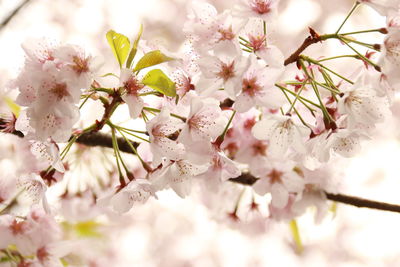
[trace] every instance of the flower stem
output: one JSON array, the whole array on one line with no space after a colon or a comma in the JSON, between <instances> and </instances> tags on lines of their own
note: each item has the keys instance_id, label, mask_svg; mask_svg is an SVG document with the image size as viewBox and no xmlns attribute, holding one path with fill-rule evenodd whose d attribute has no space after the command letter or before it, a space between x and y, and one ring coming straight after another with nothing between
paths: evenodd
<instances>
[{"instance_id":1,"label":"flower stem","mask_svg":"<svg viewBox=\"0 0 400 267\"><path fill-rule=\"evenodd\" d=\"M351 84L354 84L354 82L341 75L334 71L322 64L318 62L318 61L306 56L302 55L301 54L300 59L301 59L306 61L317 65L321 67L338 77Z\"/></svg>"},{"instance_id":2,"label":"flower stem","mask_svg":"<svg viewBox=\"0 0 400 267\"><path fill-rule=\"evenodd\" d=\"M321 109L320 105L319 105L308 99L303 97L299 96L299 102L300 100L306 107L307 105L303 102L302 101L304 101L320 109ZM275 84L275 86L293 95L294 96L298 95L297 94L286 88L278 84Z\"/></svg>"},{"instance_id":3,"label":"flower stem","mask_svg":"<svg viewBox=\"0 0 400 267\"><path fill-rule=\"evenodd\" d=\"M380 51L379 49L375 48L373 44L371 44L359 41L354 39L348 38L344 36L340 35L339 34L337 38L341 41L347 44L352 42L353 43L366 47L370 49L372 49L376 51Z\"/></svg>"},{"instance_id":4,"label":"flower stem","mask_svg":"<svg viewBox=\"0 0 400 267\"><path fill-rule=\"evenodd\" d=\"M134 134L133 133L128 131L124 129L118 129L120 130L127 134L128 134L136 138L149 143L150 141L139 136Z\"/></svg>"},{"instance_id":5,"label":"flower stem","mask_svg":"<svg viewBox=\"0 0 400 267\"><path fill-rule=\"evenodd\" d=\"M222 141L224 140L226 134L233 119L236 113L236 110L233 110L233 112L223 132L220 136Z\"/></svg>"},{"instance_id":6,"label":"flower stem","mask_svg":"<svg viewBox=\"0 0 400 267\"><path fill-rule=\"evenodd\" d=\"M347 42L341 37L338 38L341 40L352 50L363 60L372 66L378 71L380 71L380 66L376 64L366 57L359 52Z\"/></svg>"},{"instance_id":7,"label":"flower stem","mask_svg":"<svg viewBox=\"0 0 400 267\"><path fill-rule=\"evenodd\" d=\"M343 36L348 35L361 34L365 33L378 32L384 34L385 34L383 30L383 28L379 28L377 29L373 29L367 30L357 31L351 32L343 33L339 34Z\"/></svg>"},{"instance_id":8,"label":"flower stem","mask_svg":"<svg viewBox=\"0 0 400 267\"><path fill-rule=\"evenodd\" d=\"M308 71L306 66L305 65L303 60L299 60L299 62L303 70L306 75L310 80L311 85L318 100L320 104L324 117L330 121L333 121L322 100L318 89L313 78Z\"/></svg>"},{"instance_id":9,"label":"flower stem","mask_svg":"<svg viewBox=\"0 0 400 267\"><path fill-rule=\"evenodd\" d=\"M117 128L117 130L128 144L132 151L138 158L141 162L141 163L144 167L146 170L147 165L138 153L134 146L132 145L132 141L127 138L123 133L122 131Z\"/></svg>"},{"instance_id":10,"label":"flower stem","mask_svg":"<svg viewBox=\"0 0 400 267\"><path fill-rule=\"evenodd\" d=\"M354 58L359 59L359 56L357 55L341 55L337 56L325 58L318 60L318 62L328 61L330 60L342 58Z\"/></svg>"},{"instance_id":11,"label":"flower stem","mask_svg":"<svg viewBox=\"0 0 400 267\"><path fill-rule=\"evenodd\" d=\"M84 100L79 107L79 109L81 109L90 97L94 94L95 94L95 92L91 92L93 93L88 94L85 98Z\"/></svg>"},{"instance_id":12,"label":"flower stem","mask_svg":"<svg viewBox=\"0 0 400 267\"><path fill-rule=\"evenodd\" d=\"M155 112L159 113L162 111L159 109L148 107L144 107L143 109L147 111ZM187 119L186 118L173 113L170 113L171 116L182 120L184 122L186 122Z\"/></svg>"},{"instance_id":13,"label":"flower stem","mask_svg":"<svg viewBox=\"0 0 400 267\"><path fill-rule=\"evenodd\" d=\"M292 219L289 224L293 239L296 245L296 249L297 253L301 253L303 251L303 247L302 243L299 229L297 223L295 219Z\"/></svg>"},{"instance_id":14,"label":"flower stem","mask_svg":"<svg viewBox=\"0 0 400 267\"><path fill-rule=\"evenodd\" d=\"M352 8L347 15L344 20L335 33L338 34L339 32L342 28L346 22L350 17L356 9L360 3L357 1L356 1Z\"/></svg>"},{"instance_id":15,"label":"flower stem","mask_svg":"<svg viewBox=\"0 0 400 267\"><path fill-rule=\"evenodd\" d=\"M300 120L304 126L305 126L311 129L310 127L304 120L300 114L294 106L293 109ZM283 93L290 104L293 106L293 104L286 92L281 88L280 88ZM283 110L281 108L282 115L284 115L286 114L283 114Z\"/></svg>"},{"instance_id":16,"label":"flower stem","mask_svg":"<svg viewBox=\"0 0 400 267\"><path fill-rule=\"evenodd\" d=\"M121 169L119 161L120 154L119 156L119 150L117 140L115 134L115 128L111 127L112 137L112 143L113 145L114 153L116 160L119 177L120 184L123 188L126 184L126 183L123 175Z\"/></svg>"},{"instance_id":17,"label":"flower stem","mask_svg":"<svg viewBox=\"0 0 400 267\"><path fill-rule=\"evenodd\" d=\"M295 97L295 98L288 111L286 112L287 114L291 112L292 108L293 109L296 102L298 100L301 93L305 87L306 81L306 79L302 84L301 88L300 88Z\"/></svg>"}]
</instances>

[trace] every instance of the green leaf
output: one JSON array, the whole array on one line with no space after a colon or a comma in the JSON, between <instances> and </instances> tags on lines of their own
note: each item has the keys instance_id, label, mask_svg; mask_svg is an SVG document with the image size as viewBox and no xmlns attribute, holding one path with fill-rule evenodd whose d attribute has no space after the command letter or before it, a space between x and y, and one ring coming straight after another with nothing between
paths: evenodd
<instances>
[{"instance_id":1,"label":"green leaf","mask_svg":"<svg viewBox=\"0 0 400 267\"><path fill-rule=\"evenodd\" d=\"M119 78L116 74L112 73L107 73L99 77L105 77L112 76L119 79Z\"/></svg>"},{"instance_id":2,"label":"green leaf","mask_svg":"<svg viewBox=\"0 0 400 267\"><path fill-rule=\"evenodd\" d=\"M18 118L20 113L21 108L20 107L20 106L15 103L12 99L8 97L5 97L3 98L6 103L14 115Z\"/></svg>"},{"instance_id":3,"label":"green leaf","mask_svg":"<svg viewBox=\"0 0 400 267\"><path fill-rule=\"evenodd\" d=\"M128 55L130 48L130 42L128 38L127 37L112 30L111 30L107 32L106 37L111 48L121 68L125 61Z\"/></svg>"},{"instance_id":4,"label":"green leaf","mask_svg":"<svg viewBox=\"0 0 400 267\"><path fill-rule=\"evenodd\" d=\"M141 23L140 28L138 34L135 40L134 40L132 48L129 54L128 59L126 63L126 68L130 68L132 67L132 63L135 56L137 52L137 49L138 43L141 37L143 30L143 26Z\"/></svg>"},{"instance_id":5,"label":"green leaf","mask_svg":"<svg viewBox=\"0 0 400 267\"><path fill-rule=\"evenodd\" d=\"M163 73L160 69L156 69L149 71L145 76L142 81L143 84L150 87L155 90L167 96L174 97L176 96L176 92L175 83L170 80L167 75Z\"/></svg>"},{"instance_id":6,"label":"green leaf","mask_svg":"<svg viewBox=\"0 0 400 267\"><path fill-rule=\"evenodd\" d=\"M84 221L76 223L63 222L62 225L63 226L65 231L73 233L81 237L87 237L91 238L92 237L100 237L102 236L99 230L101 226L101 224L97 222L88 220L90 221Z\"/></svg>"},{"instance_id":7,"label":"green leaf","mask_svg":"<svg viewBox=\"0 0 400 267\"><path fill-rule=\"evenodd\" d=\"M170 61L175 59L165 55L159 50L155 50L147 53L139 60L134 69L134 71L138 71L145 68L149 67L165 62Z\"/></svg>"}]
</instances>

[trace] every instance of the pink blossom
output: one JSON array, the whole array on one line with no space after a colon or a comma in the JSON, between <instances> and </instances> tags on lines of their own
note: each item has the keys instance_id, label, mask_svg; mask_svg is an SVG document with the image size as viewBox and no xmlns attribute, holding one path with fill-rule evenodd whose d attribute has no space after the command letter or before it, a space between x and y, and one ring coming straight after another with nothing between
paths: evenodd
<instances>
[{"instance_id":1,"label":"pink blossom","mask_svg":"<svg viewBox=\"0 0 400 267\"><path fill-rule=\"evenodd\" d=\"M65 73L65 80L73 86L79 89L89 89L93 79L101 65L101 59L98 57L93 57L85 52L85 50L80 47L75 45L67 44L56 48L53 54L56 62L62 66L61 71Z\"/></svg>"},{"instance_id":2,"label":"pink blossom","mask_svg":"<svg viewBox=\"0 0 400 267\"><path fill-rule=\"evenodd\" d=\"M53 142L42 142L36 141L31 144L31 151L33 155L35 155L38 160L46 162L48 166L51 166L55 169L60 172L64 172L65 170L64 166L61 160L59 153L59 149L57 145Z\"/></svg>"},{"instance_id":3,"label":"pink blossom","mask_svg":"<svg viewBox=\"0 0 400 267\"><path fill-rule=\"evenodd\" d=\"M183 128L184 124L178 119L171 117L168 109L164 108L159 114L147 123L146 128L150 138L150 148L153 155L153 164L158 165L161 161L162 157L165 157L169 159L174 160L181 158L184 152L184 145L176 141L176 136L174 139L173 135Z\"/></svg>"},{"instance_id":4,"label":"pink blossom","mask_svg":"<svg viewBox=\"0 0 400 267\"><path fill-rule=\"evenodd\" d=\"M191 12L189 15L189 19L184 26L184 31L191 36L195 43L195 47L201 51L206 52L208 49L212 48L221 41L231 41L235 40L238 27L228 10L220 14L219 15L214 6L208 3L200 1L193 1L191 5Z\"/></svg>"},{"instance_id":5,"label":"pink blossom","mask_svg":"<svg viewBox=\"0 0 400 267\"><path fill-rule=\"evenodd\" d=\"M184 144L188 144L199 141L203 141L208 142L213 141L220 135L221 135L228 121L227 117L224 116L219 106L219 102L214 99L210 98L203 99L193 98L191 102L191 107L190 112L185 125L182 130L179 136L178 140Z\"/></svg>"},{"instance_id":6,"label":"pink blossom","mask_svg":"<svg viewBox=\"0 0 400 267\"><path fill-rule=\"evenodd\" d=\"M131 181L128 185L114 195L111 199L111 204L114 210L120 213L124 213L130 210L134 204L143 204L148 200L150 196L155 196L153 187L149 181L145 179L136 179Z\"/></svg>"},{"instance_id":7,"label":"pink blossom","mask_svg":"<svg viewBox=\"0 0 400 267\"><path fill-rule=\"evenodd\" d=\"M16 184L17 190L21 190L21 193L18 198L21 204L29 206L36 205L42 202L43 208L47 211L45 212L50 212L45 193L46 193L47 187L42 179L39 175L35 174L30 174L23 176L19 177Z\"/></svg>"},{"instance_id":8,"label":"pink blossom","mask_svg":"<svg viewBox=\"0 0 400 267\"><path fill-rule=\"evenodd\" d=\"M360 0L361 3L368 5L373 8L379 13L384 16L388 14L390 11L394 10L398 10L400 2L397 0Z\"/></svg>"},{"instance_id":9,"label":"pink blossom","mask_svg":"<svg viewBox=\"0 0 400 267\"><path fill-rule=\"evenodd\" d=\"M139 95L139 91L145 86L139 82L135 74L129 69L122 69L120 76L120 86L125 89L125 93L122 97L123 101L128 105L131 118L134 119L138 118L142 111L144 105L143 101Z\"/></svg>"},{"instance_id":10,"label":"pink blossom","mask_svg":"<svg viewBox=\"0 0 400 267\"><path fill-rule=\"evenodd\" d=\"M369 128L374 127L375 124L383 121L386 115L390 114L389 105L387 98L379 97L376 95L376 91L369 85L358 82L351 87L343 90L344 94L338 101L338 110L342 115L346 114L348 126L350 128L356 127L363 128Z\"/></svg>"},{"instance_id":11,"label":"pink blossom","mask_svg":"<svg viewBox=\"0 0 400 267\"><path fill-rule=\"evenodd\" d=\"M241 56L241 52L235 44L231 43L222 42L214 47L214 55L206 55L200 58L197 62L204 77L199 81L201 81L198 87L199 92L207 96L219 89L224 88L230 98L234 99L241 89L240 82L242 76L245 70L247 69L250 62L247 58Z\"/></svg>"},{"instance_id":12,"label":"pink blossom","mask_svg":"<svg viewBox=\"0 0 400 267\"><path fill-rule=\"evenodd\" d=\"M234 15L246 19L254 17L260 18L266 21L270 21L276 16L277 12L277 7L280 0L238 0L238 4L234 8Z\"/></svg>"},{"instance_id":13,"label":"pink blossom","mask_svg":"<svg viewBox=\"0 0 400 267\"><path fill-rule=\"evenodd\" d=\"M29 125L27 138L40 141L46 141L50 138L57 142L66 142L71 134L72 126L76 123L79 117L79 111L76 105L79 103L82 89L88 89L92 81L92 77L97 68L93 66L91 56L86 56L83 50L75 46L68 45L62 46L51 44L45 40L32 40L28 43L24 43L23 47L27 56L24 68L14 82L14 86L18 88L20 92L17 98L17 103L24 106L28 107L25 114Z\"/></svg>"},{"instance_id":14,"label":"pink blossom","mask_svg":"<svg viewBox=\"0 0 400 267\"><path fill-rule=\"evenodd\" d=\"M162 169L158 170L152 174L150 179L152 183L156 190L160 190L169 187L173 189L177 195L183 198L190 194L192 183L192 179L196 176L205 172L206 172L209 166L206 164L196 164L184 159L180 159L175 161L164 161Z\"/></svg>"},{"instance_id":15,"label":"pink blossom","mask_svg":"<svg viewBox=\"0 0 400 267\"><path fill-rule=\"evenodd\" d=\"M255 56L251 54L251 64L247 71L244 74L241 81L241 92L237 97L233 107L239 112L246 112L251 108L257 106L272 108L278 108L285 102L284 96L280 90L274 86L275 83L282 73L282 68L271 67L267 67L258 62Z\"/></svg>"},{"instance_id":16,"label":"pink blossom","mask_svg":"<svg viewBox=\"0 0 400 267\"><path fill-rule=\"evenodd\" d=\"M258 194L263 195L267 193L271 193L272 199L272 206L276 208L281 209L285 207L289 201L290 193L296 193L301 194L304 187L304 180L293 170L294 166L292 162L287 161L284 163L266 162L263 167L262 167L254 172L258 174L260 178L253 186L254 189Z\"/></svg>"},{"instance_id":17,"label":"pink blossom","mask_svg":"<svg viewBox=\"0 0 400 267\"><path fill-rule=\"evenodd\" d=\"M309 138L308 137L310 133L310 129L302 125L295 124L291 118L287 116L277 115L266 115L262 120L256 123L252 129L253 135L258 139L265 140L269 140L269 144L268 151L270 155L276 157L280 157L285 155L289 148L293 148L296 152L305 153L304 141Z\"/></svg>"}]
</instances>

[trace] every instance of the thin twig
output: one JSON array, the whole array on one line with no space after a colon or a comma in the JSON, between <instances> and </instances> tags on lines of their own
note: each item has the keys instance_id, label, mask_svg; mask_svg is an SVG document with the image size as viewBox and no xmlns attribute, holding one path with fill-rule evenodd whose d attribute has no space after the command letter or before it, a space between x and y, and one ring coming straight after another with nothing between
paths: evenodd
<instances>
[{"instance_id":1,"label":"thin twig","mask_svg":"<svg viewBox=\"0 0 400 267\"><path fill-rule=\"evenodd\" d=\"M23 7L31 1L32 0L24 0L20 5L15 8L13 12L10 13L0 25L0 31L12 20Z\"/></svg>"}]
</instances>

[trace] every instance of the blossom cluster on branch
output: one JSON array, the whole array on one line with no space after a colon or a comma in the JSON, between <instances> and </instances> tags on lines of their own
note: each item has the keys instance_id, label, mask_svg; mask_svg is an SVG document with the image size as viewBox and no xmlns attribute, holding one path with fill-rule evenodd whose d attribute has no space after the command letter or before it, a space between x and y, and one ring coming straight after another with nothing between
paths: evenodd
<instances>
[{"instance_id":1,"label":"blossom cluster on branch","mask_svg":"<svg viewBox=\"0 0 400 267\"><path fill-rule=\"evenodd\" d=\"M24 266L68 266L73 264L68 255L78 252L73 246L80 240L70 240L55 220L56 216L66 216L47 200L46 191L63 183L62 202L77 198L92 198L91 205L97 214L120 215L156 196L159 191L170 188L181 198L199 192L223 198L221 205L234 208L221 214L225 220L237 221L252 220L293 220L312 206L317 207L317 218L322 218L328 210L327 198L346 199L336 196L335 178L330 171L332 161L357 155L363 141L370 138L376 126L391 115L389 108L399 88L400 54L400 24L399 1L366 0L357 2L335 32L323 35L311 28L303 44L286 59L277 43L270 39L269 31L274 28L279 0L238 0L232 9L221 12L207 2L193 1L183 28L187 39L180 52L172 53L161 47L154 47L141 40L142 28L133 40L111 29L105 36L117 61L106 64L119 64L119 73L100 73L100 61L76 45L63 45L44 39L31 39L22 45L27 58L20 73L10 85L20 93L11 107L14 114L0 119L0 130L20 135L39 163L26 168L13 179L0 179L0 260ZM71 193L65 176L76 167L70 160L87 160L87 165L98 164L107 171L107 177L99 183L89 183L85 192ZM387 27L342 33L343 26L359 5L368 5L387 18ZM350 54L313 58L305 53L307 46L328 41L347 47ZM80 111L90 101L100 103L104 110L102 117L85 128L79 123ZM326 63L351 57L354 65L348 73L339 73ZM119 107L126 104L129 110L130 126L119 124L115 118ZM382 43L366 43L357 39L360 34L378 33L386 35ZM247 184L237 196L224 198L228 187L236 177L236 182ZM91 153L93 145L112 147L113 155L104 150ZM123 151L136 155L138 164L132 164ZM239 179L247 175L253 179L247 183ZM263 204L268 208L266 214L258 208ZM96 153L102 154L106 159L97 159ZM250 195L250 201L246 202L244 195ZM21 205L29 208L20 211Z\"/></svg>"}]
</instances>

